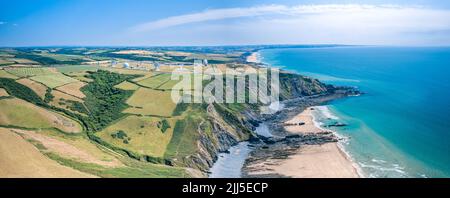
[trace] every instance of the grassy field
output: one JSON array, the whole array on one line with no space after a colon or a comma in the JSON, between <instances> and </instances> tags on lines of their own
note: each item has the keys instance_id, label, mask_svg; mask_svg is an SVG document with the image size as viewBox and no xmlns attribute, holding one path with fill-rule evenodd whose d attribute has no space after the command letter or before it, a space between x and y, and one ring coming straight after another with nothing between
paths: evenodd
<instances>
[{"instance_id":1,"label":"grassy field","mask_svg":"<svg viewBox=\"0 0 450 198\"><path fill-rule=\"evenodd\" d=\"M41 75L49 75L57 73L53 70L48 68L34 67L28 68L7 68L6 71L16 76L23 77L27 77Z\"/></svg>"},{"instance_id":2,"label":"grassy field","mask_svg":"<svg viewBox=\"0 0 450 198\"><path fill-rule=\"evenodd\" d=\"M80 71L82 72L78 72L64 73L67 75L73 78L83 82L92 82L93 80L89 78L86 77L86 76L88 73L84 71Z\"/></svg>"},{"instance_id":3,"label":"grassy field","mask_svg":"<svg viewBox=\"0 0 450 198\"><path fill-rule=\"evenodd\" d=\"M87 84L83 82L73 82L75 83L71 83L55 88L58 90L73 96L75 96L79 98L84 98L85 96L85 94L79 90Z\"/></svg>"},{"instance_id":4,"label":"grassy field","mask_svg":"<svg viewBox=\"0 0 450 198\"><path fill-rule=\"evenodd\" d=\"M137 82L139 84L146 87L153 88L157 88L164 83L170 80L171 78L171 74L158 74L160 75L156 75Z\"/></svg>"},{"instance_id":5,"label":"grassy field","mask_svg":"<svg viewBox=\"0 0 450 198\"><path fill-rule=\"evenodd\" d=\"M78 136L68 135L54 131L50 130L44 130L37 132L36 131L22 130L15 129L16 133L29 140L32 140L32 144L33 143L45 153L53 153L66 158L80 162L96 164L101 166L110 167L119 167L124 166L118 159L96 145L84 136Z\"/></svg>"},{"instance_id":6,"label":"grassy field","mask_svg":"<svg viewBox=\"0 0 450 198\"><path fill-rule=\"evenodd\" d=\"M15 62L9 59L7 59L1 58L0 61L0 66L5 66L14 64Z\"/></svg>"},{"instance_id":7,"label":"grassy field","mask_svg":"<svg viewBox=\"0 0 450 198\"><path fill-rule=\"evenodd\" d=\"M94 164L90 163L83 163L68 159L55 155L47 155L52 159L53 159L66 166L71 167L78 170L95 175L106 178L179 178L192 177L184 168L161 165L135 161L131 160L127 160L127 166L123 167L113 168L108 168Z\"/></svg>"},{"instance_id":8,"label":"grassy field","mask_svg":"<svg viewBox=\"0 0 450 198\"><path fill-rule=\"evenodd\" d=\"M197 149L198 131L198 124L202 121L194 119L191 117L187 117L183 120L179 120L175 123L173 131L173 136L170 142L167 147L164 157L166 159L177 159L181 160L184 157L196 153L198 148Z\"/></svg>"},{"instance_id":9,"label":"grassy field","mask_svg":"<svg viewBox=\"0 0 450 198\"><path fill-rule=\"evenodd\" d=\"M163 157L167 145L170 141L172 137L173 127L175 123L175 119L164 119L160 118L130 115L105 129L102 131L95 134L100 137L100 138L115 146L132 151L139 154L152 156L155 157ZM166 120L170 127L163 132L160 123ZM112 136L119 131L123 131L127 136L122 138Z\"/></svg>"},{"instance_id":10,"label":"grassy field","mask_svg":"<svg viewBox=\"0 0 450 198\"><path fill-rule=\"evenodd\" d=\"M83 115L87 114L84 112L80 112L73 109L73 102L79 102L81 105L83 102L83 100L79 98L73 96L57 90L52 90L51 94L55 97L52 99L54 100L50 101L50 105L67 110L71 112L76 113Z\"/></svg>"},{"instance_id":11,"label":"grassy field","mask_svg":"<svg viewBox=\"0 0 450 198\"><path fill-rule=\"evenodd\" d=\"M4 70L0 70L0 78L8 78L15 79L20 78L16 76L9 73Z\"/></svg>"},{"instance_id":12,"label":"grassy field","mask_svg":"<svg viewBox=\"0 0 450 198\"><path fill-rule=\"evenodd\" d=\"M17 134L6 128L0 128L0 154L1 158L0 169L0 177L4 178L7 177L15 177L13 178L22 177L91 177L93 176L62 165L50 159L41 153L39 151L35 146Z\"/></svg>"},{"instance_id":13,"label":"grassy field","mask_svg":"<svg viewBox=\"0 0 450 198\"><path fill-rule=\"evenodd\" d=\"M59 54L47 53L43 52L45 53L40 53L37 55L44 57L46 57L54 59L58 61L67 61L84 60L90 60L83 56L77 55L73 55Z\"/></svg>"},{"instance_id":14,"label":"grassy field","mask_svg":"<svg viewBox=\"0 0 450 198\"><path fill-rule=\"evenodd\" d=\"M144 76L133 79L131 80L134 82L142 81L143 80L151 77L156 74L152 73L148 72L150 73L144 75Z\"/></svg>"},{"instance_id":15,"label":"grassy field","mask_svg":"<svg viewBox=\"0 0 450 198\"><path fill-rule=\"evenodd\" d=\"M121 74L138 75L145 75L149 73L148 71L134 70L129 69L115 68L106 68L106 67L101 69Z\"/></svg>"},{"instance_id":16,"label":"grassy field","mask_svg":"<svg viewBox=\"0 0 450 198\"><path fill-rule=\"evenodd\" d=\"M194 87L194 78L200 78L200 82L201 80L202 76L196 76L192 74L190 75L190 79L184 79L183 80L184 76L180 76L179 80L171 80L171 79L160 85L157 89L162 90L170 90L174 89L174 86L179 83L181 82L185 83L183 82L189 83L186 85L182 84L183 89L185 88L189 89L193 89ZM180 89L179 87L178 89Z\"/></svg>"},{"instance_id":17,"label":"grassy field","mask_svg":"<svg viewBox=\"0 0 450 198\"><path fill-rule=\"evenodd\" d=\"M32 64L36 65L40 63L27 59L17 58L14 58L10 59L10 60L18 64L28 64L28 65Z\"/></svg>"},{"instance_id":18,"label":"grassy field","mask_svg":"<svg viewBox=\"0 0 450 198\"><path fill-rule=\"evenodd\" d=\"M59 73L54 73L56 74L44 75L34 76L29 79L39 82L51 88L52 88L79 81L77 80Z\"/></svg>"},{"instance_id":19,"label":"grassy field","mask_svg":"<svg viewBox=\"0 0 450 198\"><path fill-rule=\"evenodd\" d=\"M158 89L165 90L171 90L175 85L181 81L182 80L170 80L168 81L167 81L158 87Z\"/></svg>"},{"instance_id":20,"label":"grassy field","mask_svg":"<svg viewBox=\"0 0 450 198\"><path fill-rule=\"evenodd\" d=\"M172 100L170 91L161 91L144 88L140 88L127 100L127 104L132 106L124 111L124 113L127 113L141 115L147 115L162 116L167 117L171 116L174 109L175 109L176 105Z\"/></svg>"},{"instance_id":21,"label":"grassy field","mask_svg":"<svg viewBox=\"0 0 450 198\"><path fill-rule=\"evenodd\" d=\"M56 128L63 131L71 133L76 133L81 132L82 128L81 128L80 124L62 115L55 113L34 105L25 101L18 99L15 98L11 99L0 99L0 106L2 107L2 111L0 111L0 125L7 126L12 126L19 127L44 129L49 128Z\"/></svg>"},{"instance_id":22,"label":"grassy field","mask_svg":"<svg viewBox=\"0 0 450 198\"><path fill-rule=\"evenodd\" d=\"M15 64L31 66L29 65L36 65L40 64L36 62L28 59L24 59L18 58L9 57L7 58L1 58L0 61L0 66L15 65Z\"/></svg>"},{"instance_id":23,"label":"grassy field","mask_svg":"<svg viewBox=\"0 0 450 198\"><path fill-rule=\"evenodd\" d=\"M16 81L17 82L28 87L34 91L37 95L43 99L44 99L46 93L47 87L43 85L42 84L31 80L26 78L23 78Z\"/></svg>"},{"instance_id":24,"label":"grassy field","mask_svg":"<svg viewBox=\"0 0 450 198\"><path fill-rule=\"evenodd\" d=\"M57 71L63 73L73 73L77 72L92 71L96 71L100 68L96 66L86 65L68 65L66 66L62 66L56 67Z\"/></svg>"},{"instance_id":25,"label":"grassy field","mask_svg":"<svg viewBox=\"0 0 450 198\"><path fill-rule=\"evenodd\" d=\"M115 86L117 88L124 90L136 90L140 87L139 86L133 83L127 82L129 81L125 81Z\"/></svg>"}]
</instances>

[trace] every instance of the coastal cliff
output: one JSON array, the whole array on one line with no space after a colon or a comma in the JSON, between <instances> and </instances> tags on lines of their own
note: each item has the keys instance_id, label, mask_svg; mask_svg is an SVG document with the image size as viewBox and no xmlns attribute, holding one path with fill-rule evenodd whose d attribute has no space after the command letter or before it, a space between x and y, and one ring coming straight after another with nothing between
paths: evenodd
<instances>
[{"instance_id":1,"label":"coastal cliff","mask_svg":"<svg viewBox=\"0 0 450 198\"><path fill-rule=\"evenodd\" d=\"M260 110L261 104L250 104L246 103L240 104L217 104L201 105L207 118L195 123L189 123L196 125L196 132L198 136L196 141L197 151L193 154L185 156L180 161L178 158L174 164L185 166L199 170L206 176L209 169L217 159L219 153L228 151L231 147L242 141L261 142L265 143L272 141L258 135L253 131L262 121L267 122L271 121L270 129L280 134L286 134L275 121L289 116L294 113L314 104L319 104L334 99L358 93L354 88L346 87L338 87L325 84L315 79L292 73L280 73L280 99L286 106L289 111L283 110L275 114L269 115L261 114ZM315 137L307 136L297 136L287 138L292 142L312 141ZM330 137L325 141L334 141L334 137L327 134ZM281 142L285 140L276 140Z\"/></svg>"}]
</instances>

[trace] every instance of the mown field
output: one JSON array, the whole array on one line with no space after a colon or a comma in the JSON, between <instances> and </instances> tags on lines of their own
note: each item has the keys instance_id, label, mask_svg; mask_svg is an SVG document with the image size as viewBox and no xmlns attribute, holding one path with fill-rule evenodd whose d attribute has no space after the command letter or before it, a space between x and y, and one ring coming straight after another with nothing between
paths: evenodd
<instances>
[{"instance_id":1,"label":"mown field","mask_svg":"<svg viewBox=\"0 0 450 198\"><path fill-rule=\"evenodd\" d=\"M47 88L46 86L42 84L31 80L26 78L23 78L16 81L17 82L25 86L26 86L34 91L37 95L43 99L45 98L46 90L47 92Z\"/></svg>"},{"instance_id":2,"label":"mown field","mask_svg":"<svg viewBox=\"0 0 450 198\"><path fill-rule=\"evenodd\" d=\"M2 69L1 71L0 69L0 78L8 78L15 79L20 78L16 76L11 74L12 73L9 73L6 71Z\"/></svg>"},{"instance_id":3,"label":"mown field","mask_svg":"<svg viewBox=\"0 0 450 198\"><path fill-rule=\"evenodd\" d=\"M85 77L88 75L87 71L79 71L81 72L77 72L65 73L66 75L71 77L72 78L76 79L80 81L88 83L88 82L92 82L93 80L89 78Z\"/></svg>"},{"instance_id":4,"label":"mown field","mask_svg":"<svg viewBox=\"0 0 450 198\"><path fill-rule=\"evenodd\" d=\"M47 86L47 87L54 88L71 83L79 81L77 80L72 78L64 75L60 73L54 73L56 74L43 75L39 75L29 78L35 81L39 82Z\"/></svg>"},{"instance_id":5,"label":"mown field","mask_svg":"<svg viewBox=\"0 0 450 198\"><path fill-rule=\"evenodd\" d=\"M85 96L85 95L81 90L81 88L85 86L87 84L83 82L74 82L72 83L66 84L62 86L57 87L56 90L58 90L67 94L80 98L84 98Z\"/></svg>"},{"instance_id":6,"label":"mown field","mask_svg":"<svg viewBox=\"0 0 450 198\"><path fill-rule=\"evenodd\" d=\"M0 66L6 66L14 64L15 62L11 60L3 58L1 58L0 61Z\"/></svg>"},{"instance_id":7,"label":"mown field","mask_svg":"<svg viewBox=\"0 0 450 198\"><path fill-rule=\"evenodd\" d=\"M130 107L125 110L124 113L127 113L141 115L147 115L167 117L171 116L176 106L176 104L172 101L171 96L171 91L164 91L154 90L146 88L139 88L126 102Z\"/></svg>"},{"instance_id":8,"label":"mown field","mask_svg":"<svg viewBox=\"0 0 450 198\"><path fill-rule=\"evenodd\" d=\"M96 71L100 68L96 66L86 65L67 65L65 66L60 66L56 67L57 71L63 73L74 73L79 72L92 71Z\"/></svg>"},{"instance_id":9,"label":"mown field","mask_svg":"<svg viewBox=\"0 0 450 198\"><path fill-rule=\"evenodd\" d=\"M166 74L165 73L161 74L155 75L149 78L147 78L137 82L138 84L143 86L146 87L155 89L162 85L163 84L171 79L171 74Z\"/></svg>"},{"instance_id":10,"label":"mown field","mask_svg":"<svg viewBox=\"0 0 450 198\"><path fill-rule=\"evenodd\" d=\"M56 73L55 71L49 68L34 67L30 67L28 68L9 68L5 69L7 72L16 76L23 77L28 77L40 75L51 75Z\"/></svg>"},{"instance_id":11,"label":"mown field","mask_svg":"<svg viewBox=\"0 0 450 198\"><path fill-rule=\"evenodd\" d=\"M133 82L136 82L141 81L145 79L149 78L157 74L150 72L148 72L148 73L140 77L132 79Z\"/></svg>"},{"instance_id":12,"label":"mown field","mask_svg":"<svg viewBox=\"0 0 450 198\"><path fill-rule=\"evenodd\" d=\"M115 86L116 88L124 90L137 90L140 86L137 85L133 83L126 81L124 82L123 82Z\"/></svg>"}]
</instances>

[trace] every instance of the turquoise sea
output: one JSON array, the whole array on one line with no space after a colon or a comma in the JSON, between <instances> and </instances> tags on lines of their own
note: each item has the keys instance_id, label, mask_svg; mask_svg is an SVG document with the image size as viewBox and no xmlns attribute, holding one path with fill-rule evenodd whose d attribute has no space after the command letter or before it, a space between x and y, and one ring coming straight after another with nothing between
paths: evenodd
<instances>
[{"instance_id":1,"label":"turquoise sea","mask_svg":"<svg viewBox=\"0 0 450 198\"><path fill-rule=\"evenodd\" d=\"M322 113L315 118L321 123L334 122L342 122L349 126L332 128L346 139L343 145L345 149L359 166L366 177L450 177L450 48L443 47L325 47L309 48L270 49L260 51L263 62L275 66L317 78L327 83L342 85L356 86L366 94L334 101L320 109Z\"/></svg>"}]
</instances>

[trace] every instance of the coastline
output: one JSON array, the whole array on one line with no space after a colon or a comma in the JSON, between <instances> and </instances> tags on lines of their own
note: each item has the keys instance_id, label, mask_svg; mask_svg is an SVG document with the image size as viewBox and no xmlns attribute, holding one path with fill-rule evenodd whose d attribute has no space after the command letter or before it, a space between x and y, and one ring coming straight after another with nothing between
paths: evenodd
<instances>
[{"instance_id":1,"label":"coastline","mask_svg":"<svg viewBox=\"0 0 450 198\"><path fill-rule=\"evenodd\" d=\"M333 136L334 141L315 142L303 144L296 148L285 149L284 157L276 156L255 161L249 164L245 167L246 171L245 175L249 177L273 177L314 178L358 178L363 177L358 170L359 170L355 163L353 163L350 157L340 145L340 138L336 138L336 134L332 131L321 128L314 118L313 111L317 111L314 106L306 109L283 123L285 131L290 135L294 135L318 137L324 135Z\"/></svg>"},{"instance_id":2,"label":"coastline","mask_svg":"<svg viewBox=\"0 0 450 198\"><path fill-rule=\"evenodd\" d=\"M247 55L246 61L249 63L261 63L261 58L259 52L252 52L248 57Z\"/></svg>"},{"instance_id":3,"label":"coastline","mask_svg":"<svg viewBox=\"0 0 450 198\"><path fill-rule=\"evenodd\" d=\"M292 133L302 133L304 134L309 133L313 133L330 132L338 138L338 142L328 143L333 145L333 149L331 150L331 154L335 157L340 159L344 164L341 165L350 170L349 166L352 169L347 176L352 177L356 177L360 178L364 177L358 165L353 160L351 156L345 149L343 145L346 141L345 138L336 133L335 131L322 128L315 115L314 114L321 110L323 106L314 106L307 108L301 113L296 116L286 123L298 121L305 122L305 125L299 126L292 128L288 128L289 126L286 127L286 130ZM328 164L325 162L316 162L329 168L338 170L344 168ZM325 116L335 118L335 116L330 114ZM328 108L326 110L327 113L321 112L319 113L328 114ZM318 150L326 150L326 148L322 148ZM346 177L345 174L341 176Z\"/></svg>"},{"instance_id":4,"label":"coastline","mask_svg":"<svg viewBox=\"0 0 450 198\"><path fill-rule=\"evenodd\" d=\"M339 136L333 131L323 129L318 122L316 122L310 108L323 104L329 101L353 95L358 90L348 87L331 89L325 94L320 94L304 97L299 97L282 102L285 109L261 117L260 122L260 126L256 126L255 132L257 137L249 140L248 148L250 150L243 165L233 167L241 170L241 177L268 177L272 178L276 177L321 178L357 178L362 177L356 164L352 162L351 157L341 146ZM215 162L213 168L210 169L209 177L236 177L236 174L224 174L224 172L230 172L230 163L242 159L237 155L230 152L219 156L219 160ZM254 52L247 58L247 62L260 63L260 53ZM263 126L265 126L267 133L263 133L257 129ZM305 123L301 125L292 125L300 122ZM240 146L236 145L230 149L235 149ZM225 160L229 163L222 163L220 162Z\"/></svg>"}]
</instances>

